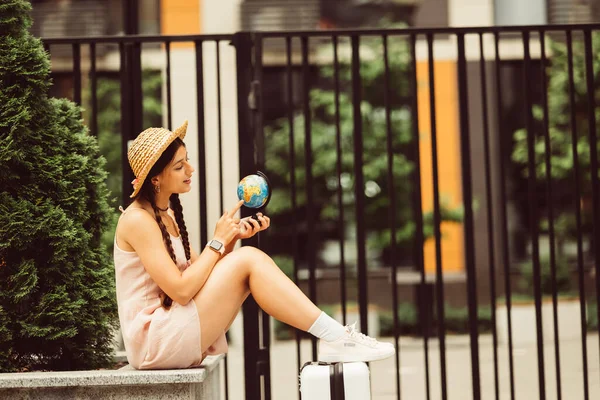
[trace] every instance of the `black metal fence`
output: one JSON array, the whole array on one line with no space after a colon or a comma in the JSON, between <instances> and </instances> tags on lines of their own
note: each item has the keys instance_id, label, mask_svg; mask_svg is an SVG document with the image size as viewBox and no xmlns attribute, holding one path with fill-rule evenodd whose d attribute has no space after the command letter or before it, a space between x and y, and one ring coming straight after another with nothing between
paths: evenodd
<instances>
[{"instance_id":1,"label":"black metal fence","mask_svg":"<svg viewBox=\"0 0 600 400\"><path fill-rule=\"evenodd\" d=\"M127 142L142 130L141 49L147 43L159 43L166 59L166 107L168 124L171 128L170 44L194 42L197 104L199 166L206 166L205 113L204 43L216 42L217 71L221 70L218 42L230 42L235 48L240 177L260 169L273 179L272 232L244 243L261 247L288 265L288 273L320 307L334 300L344 323L349 321L349 301L356 301L361 330L368 333L371 303L391 312L389 333L398 350L392 368L395 381L388 391L398 398L575 398L593 398L600 393L598 335L600 276L596 273L600 260L594 244L599 243L596 104L600 58L600 25L244 33L214 36L74 38L44 40L47 49L66 44L73 47L73 99L82 100L81 47L90 46L91 133L97 134L95 47L103 43L117 45L120 61L122 154L126 154ZM245 391L247 399L271 399L271 361L276 357L269 319L250 298L244 306L244 363ZM520 341L529 330L515 326L525 298L530 298L535 342L535 385L523 376ZM458 206L444 203L442 175L454 167L439 160L458 151L460 155L454 180L459 183ZM294 378L303 362L303 342L310 340L310 359L316 359L317 342L295 330L296 360L285 367ZM200 184L200 244L207 242L207 181L205 168L198 168ZM468 338L468 362L454 363L452 342L462 327ZM454 257L443 254L450 245L445 230L453 224L462 228L458 241L461 249ZM575 298L575 325L560 312L561 297ZM462 325L450 324L448 303L467 307ZM422 352L422 364L406 365L411 349L402 343L406 340ZM418 314L412 326L399 311L404 304L413 304ZM403 378L402 367L423 369L422 382ZM546 294L550 299L551 338L544 328ZM221 75L217 79L219 143L221 138ZM576 345L559 335L577 324ZM130 176L123 156L123 193L128 193ZM454 382L467 382L471 387L458 393ZM286 398L297 396L296 385L288 388ZM374 372L373 381L390 384ZM223 177L219 189L223 208ZM444 68L450 75L437 75Z\"/></svg>"}]
</instances>

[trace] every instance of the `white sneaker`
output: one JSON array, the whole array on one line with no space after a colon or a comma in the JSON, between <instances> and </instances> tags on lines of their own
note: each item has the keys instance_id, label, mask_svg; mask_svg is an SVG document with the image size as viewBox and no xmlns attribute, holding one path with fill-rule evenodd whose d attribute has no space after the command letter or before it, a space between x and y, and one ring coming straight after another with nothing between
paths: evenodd
<instances>
[{"instance_id":1,"label":"white sneaker","mask_svg":"<svg viewBox=\"0 0 600 400\"><path fill-rule=\"evenodd\" d=\"M375 339L361 333L357 331L355 327L356 323L346 326L346 334L337 340L328 342L323 340L319 341L318 361L329 362L367 362L381 360L389 357L395 354L395 349L392 343L388 343L380 342Z\"/></svg>"}]
</instances>

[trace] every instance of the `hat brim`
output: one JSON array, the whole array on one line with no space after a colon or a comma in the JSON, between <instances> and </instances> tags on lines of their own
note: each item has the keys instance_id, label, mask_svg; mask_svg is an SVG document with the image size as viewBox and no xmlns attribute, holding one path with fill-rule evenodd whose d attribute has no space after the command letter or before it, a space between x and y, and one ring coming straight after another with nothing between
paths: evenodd
<instances>
[{"instance_id":1,"label":"hat brim","mask_svg":"<svg viewBox=\"0 0 600 400\"><path fill-rule=\"evenodd\" d=\"M134 190L130 197L130 198L134 198L138 194L141 189L148 174L156 162L161 156L168 146L177 138L179 138L183 140L187 133L188 121L186 120L182 125L170 133L169 137L165 140L152 156L146 163L143 168L141 173L136 177L137 181L134 186Z\"/></svg>"}]
</instances>

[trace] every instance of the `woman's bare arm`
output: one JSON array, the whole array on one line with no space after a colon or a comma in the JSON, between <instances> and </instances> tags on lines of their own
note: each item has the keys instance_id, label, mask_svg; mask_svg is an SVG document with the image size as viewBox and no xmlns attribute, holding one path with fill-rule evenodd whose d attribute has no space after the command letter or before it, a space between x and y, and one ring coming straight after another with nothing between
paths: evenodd
<instances>
[{"instance_id":1,"label":"woman's bare arm","mask_svg":"<svg viewBox=\"0 0 600 400\"><path fill-rule=\"evenodd\" d=\"M199 255L195 254L192 264L182 273L173 261L165 247L160 229L149 213L138 213L130 213L122 217L119 229L119 236L130 244L139 256L146 270L159 287L176 302L183 305L187 304L202 287L221 255L207 248Z\"/></svg>"},{"instance_id":2,"label":"woman's bare arm","mask_svg":"<svg viewBox=\"0 0 600 400\"><path fill-rule=\"evenodd\" d=\"M151 277L164 292L175 301L183 305L187 304L202 288L215 265L220 258L220 254L210 249L204 249L200 255L196 255L194 261L185 271L181 272L171 258L165 247L160 228L150 213L140 212L138 213L130 213L122 218L117 229L120 238L124 239L136 252L139 256L143 265ZM242 205L241 200L232 210L225 212L219 220L215 229L215 238L222 242L226 246L232 242L239 232L239 225L233 217Z\"/></svg>"}]
</instances>

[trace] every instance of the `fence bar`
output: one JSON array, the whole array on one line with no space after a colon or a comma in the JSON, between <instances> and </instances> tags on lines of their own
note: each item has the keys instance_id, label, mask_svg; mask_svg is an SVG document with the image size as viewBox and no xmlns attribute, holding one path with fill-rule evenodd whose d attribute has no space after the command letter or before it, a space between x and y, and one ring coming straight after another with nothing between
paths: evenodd
<instances>
[{"instance_id":1,"label":"fence bar","mask_svg":"<svg viewBox=\"0 0 600 400\"><path fill-rule=\"evenodd\" d=\"M240 176L245 176L255 171L254 153L246 150L254 148L254 116L247 101L253 78L252 71L252 55L251 51L253 43L249 33L235 33L232 42L236 50L236 60L237 82L236 90L238 121L238 136L239 170ZM258 305L251 294L243 305L244 377L245 399L260 399L260 381L256 375L257 364L259 360L259 344ZM257 237L241 241L243 245L253 245L257 244ZM252 214L248 208L242 207L241 212L241 217L247 217Z\"/></svg>"},{"instance_id":2,"label":"fence bar","mask_svg":"<svg viewBox=\"0 0 600 400\"><path fill-rule=\"evenodd\" d=\"M425 291L426 285L423 248L424 242L421 185L419 134L417 70L416 51L416 36L411 34L410 39L411 63L410 68L411 72L410 86L412 103L411 104L411 114L412 152L415 157L414 163L415 167L413 177L413 188L414 216L416 229L415 231L414 254L416 267L420 272L420 282L417 290L420 313L420 319L424 344L425 384L426 396L426 400L430 400L429 346L428 338L429 336L428 317L424 318L429 312L425 300ZM396 304L394 308L394 313L397 313Z\"/></svg>"},{"instance_id":3,"label":"fence bar","mask_svg":"<svg viewBox=\"0 0 600 400\"><path fill-rule=\"evenodd\" d=\"M337 186L337 198L339 214L338 217L338 225L340 252L340 285L342 308L342 320L344 325L346 325L347 303L346 280L346 272L344 244L345 233L344 228L344 215L343 190L341 182L342 166L341 132L340 113L340 83L339 70L338 41L338 37L333 37L334 67L334 91L335 113L336 141L336 164Z\"/></svg>"},{"instance_id":4,"label":"fence bar","mask_svg":"<svg viewBox=\"0 0 600 400\"><path fill-rule=\"evenodd\" d=\"M198 137L198 174L200 198L200 233L201 239L200 248L204 247L208 240L207 227L207 198L206 175L206 159L205 136L204 92L203 61L202 40L195 41L196 75L197 105Z\"/></svg>"},{"instance_id":5,"label":"fence bar","mask_svg":"<svg viewBox=\"0 0 600 400\"><path fill-rule=\"evenodd\" d=\"M167 111L167 116L168 128L169 130L173 129L172 126L172 105L171 82L171 42L167 41L165 44L166 48L166 77Z\"/></svg>"},{"instance_id":6,"label":"fence bar","mask_svg":"<svg viewBox=\"0 0 600 400\"><path fill-rule=\"evenodd\" d=\"M220 43L217 39L215 42L216 48L216 66L217 102L218 136L219 160L219 179L220 197L219 195L220 203L220 213L223 214L225 210L224 205L223 180L223 163L222 140L222 129L221 118L222 114L220 74ZM229 390L228 379L229 365L227 353L224 358L224 375L225 373L224 382L225 400L229 400ZM170 63L169 59L170 48L167 53L167 70L170 71ZM169 119L171 117L169 109ZM168 95L170 98L170 89Z\"/></svg>"},{"instance_id":7,"label":"fence bar","mask_svg":"<svg viewBox=\"0 0 600 400\"><path fill-rule=\"evenodd\" d=\"M97 137L98 135L98 112L97 89L97 82L96 59L96 47L95 43L90 43L90 69L91 109L91 116L90 125L91 135Z\"/></svg>"},{"instance_id":8,"label":"fence bar","mask_svg":"<svg viewBox=\"0 0 600 400\"><path fill-rule=\"evenodd\" d=\"M121 166L123 174L122 185L122 204L129 204L131 200L129 197L131 193L131 185L130 183L133 178L133 174L127 158L128 146L128 141L133 131L132 122L133 115L132 114L131 85L132 83L129 78L129 72L130 66L127 59L126 45L123 43L119 43L120 67L120 87L121 101L120 105L121 117L120 121L121 137Z\"/></svg>"},{"instance_id":9,"label":"fence bar","mask_svg":"<svg viewBox=\"0 0 600 400\"><path fill-rule=\"evenodd\" d=\"M466 155L461 158L462 187L464 208L465 248L467 275L467 282L470 341L471 357L472 379L473 400L480 400L481 396L480 383L479 352L478 343L477 302L476 273L474 247L473 208L473 198L471 176L471 160L469 156L470 152L470 136L468 102L468 91L467 68L465 49L465 39L463 34L457 34L458 62L459 106L461 138L461 154Z\"/></svg>"},{"instance_id":10,"label":"fence bar","mask_svg":"<svg viewBox=\"0 0 600 400\"><path fill-rule=\"evenodd\" d=\"M588 126L590 146L590 163L591 171L598 171L597 143L596 120L595 112L596 108L596 104L593 87L595 89L593 63L592 40L592 34L590 30L584 30L585 50L586 72L588 103ZM600 243L600 213L597 206L599 199L599 187L598 176L595 172L591 174L592 189L593 219L593 240L592 240L594 251L594 266L596 285L597 304L600 304L600 274L597 272L600 271L600 249L597 248ZM597 307L598 316L600 317L600 307Z\"/></svg>"},{"instance_id":11,"label":"fence bar","mask_svg":"<svg viewBox=\"0 0 600 400\"><path fill-rule=\"evenodd\" d=\"M446 356L445 325L444 298L444 289L443 274L441 236L441 218L439 188L438 154L437 141L436 107L435 98L435 74L434 65L433 34L427 34L426 36L428 47L428 68L429 90L430 123L431 141L432 173L433 194L434 226L436 265L435 295L437 312L440 365L441 373L441 394L443 400L447 400L447 369Z\"/></svg>"},{"instance_id":12,"label":"fence bar","mask_svg":"<svg viewBox=\"0 0 600 400\"><path fill-rule=\"evenodd\" d=\"M130 63L130 78L133 83L132 90L132 96L133 124L133 129L130 134L134 136L136 135L144 129L143 124L143 100L142 77L141 54L141 43L137 41L129 46L130 52L129 51Z\"/></svg>"},{"instance_id":13,"label":"fence bar","mask_svg":"<svg viewBox=\"0 0 600 400\"><path fill-rule=\"evenodd\" d=\"M506 179L506 160L510 152L510 148L506 148L505 140L500 139L501 141L499 148L500 172L500 202L502 237L505 294L507 311L508 347L509 372L510 392L511 400L515 400L514 369L513 342L512 331L511 304L511 299L510 260L508 231L507 208ZM498 33L494 33L495 53L496 97L498 121L498 131L502 132L502 105L503 101L502 97L501 70L501 61L499 47L500 38Z\"/></svg>"},{"instance_id":14,"label":"fence bar","mask_svg":"<svg viewBox=\"0 0 600 400\"><path fill-rule=\"evenodd\" d=\"M398 301L397 284L396 237L396 217L395 213L396 201L396 197L393 172L394 152L394 147L392 138L393 134L392 130L391 113L390 73L388 51L388 38L386 34L382 37L384 56L384 99L386 118L386 133L387 155L388 179L388 186L390 194L389 203L389 217L391 237L391 250L390 254L392 274L392 292L394 345L397 350L395 357L396 379L396 387L397 399L401 399L400 353L399 340L399 334L397 308Z\"/></svg>"},{"instance_id":15,"label":"fence bar","mask_svg":"<svg viewBox=\"0 0 600 400\"><path fill-rule=\"evenodd\" d=\"M548 208L548 224L551 278L552 296L553 314L554 348L556 375L557 391L557 399L562 400L561 376L560 353L557 296L557 280L555 248L554 215L551 154L552 154L551 143L549 131L549 117L548 106L546 73L545 71L547 59L545 49L545 36L544 32L539 32L540 37L541 55L541 70L542 102L544 127L543 130L545 151L544 156L546 171L546 193Z\"/></svg>"},{"instance_id":16,"label":"fence bar","mask_svg":"<svg viewBox=\"0 0 600 400\"><path fill-rule=\"evenodd\" d=\"M262 333L261 337L262 343L262 347L259 352L260 356L260 360L258 364L258 370L263 380L263 400L271 400L271 383L270 360L270 318L268 314L262 310L259 310L259 314L262 325Z\"/></svg>"},{"instance_id":17,"label":"fence bar","mask_svg":"<svg viewBox=\"0 0 600 400\"><path fill-rule=\"evenodd\" d=\"M538 355L538 380L540 400L545 400L546 396L545 381L544 353L543 340L541 300L541 282L540 271L538 227L539 221L537 209L538 209L538 203L536 191L537 178L536 165L535 140L535 134L533 128L533 120L532 109L533 105L530 84L531 68L530 45L530 36L528 32L524 32L522 36L524 52L524 65L523 84L524 90L528 156L528 175L529 227L531 235L533 270L534 293L536 320L537 349Z\"/></svg>"},{"instance_id":18,"label":"fence bar","mask_svg":"<svg viewBox=\"0 0 600 400\"><path fill-rule=\"evenodd\" d=\"M482 92L483 128L484 150L484 165L486 180L486 185L488 244L488 256L490 281L490 293L492 324L493 356L494 360L494 385L495 400L499 399L498 348L498 342L496 326L496 277L494 233L495 232L493 214L494 206L492 194L492 184L490 154L488 103L486 61L484 53L484 49L483 34L479 34L480 64L480 81Z\"/></svg>"},{"instance_id":19,"label":"fence bar","mask_svg":"<svg viewBox=\"0 0 600 400\"><path fill-rule=\"evenodd\" d=\"M74 101L77 105L81 105L82 86L81 81L81 48L79 44L72 44L73 58L73 97Z\"/></svg>"},{"instance_id":20,"label":"fence bar","mask_svg":"<svg viewBox=\"0 0 600 400\"><path fill-rule=\"evenodd\" d=\"M222 41L231 40L235 37L235 34L208 34L186 35L140 35L135 34L131 35L107 36L79 36L63 37L43 38L43 41L53 45L69 45L74 43L83 44L88 44L94 42L98 44L102 43L107 44L122 44L120 43L130 44L134 42L143 43L177 42L209 41L220 40Z\"/></svg>"},{"instance_id":21,"label":"fence bar","mask_svg":"<svg viewBox=\"0 0 600 400\"><path fill-rule=\"evenodd\" d=\"M290 194L292 210L297 211L297 206L295 161L294 108L292 66L292 44L291 39L289 36L286 40L286 71L287 93L287 113L289 129L289 159L290 181ZM299 257L298 254L298 240L297 219L296 212L291 212L292 232L293 273L294 282L299 285L298 272ZM301 363L300 331L294 328L296 347L296 357L297 367L296 371L300 371Z\"/></svg>"},{"instance_id":22,"label":"fence bar","mask_svg":"<svg viewBox=\"0 0 600 400\"><path fill-rule=\"evenodd\" d=\"M220 205L221 213L225 212L224 211L224 202L223 179L223 150L222 145L223 141L222 136L222 112L221 89L220 59L220 43L218 40L215 42L216 48L216 75L217 97L217 124L218 134L219 168L219 177L220 199Z\"/></svg>"},{"instance_id":23,"label":"fence bar","mask_svg":"<svg viewBox=\"0 0 600 400\"><path fill-rule=\"evenodd\" d=\"M306 193L306 206L308 235L307 250L307 259L309 271L309 296L314 303L317 304L316 275L316 256L315 231L313 189L312 162L311 118L310 101L310 69L308 57L308 37L301 37L301 44L302 64L303 86L303 103L305 146L304 150L305 158L305 171L306 177L305 181ZM311 337L312 351L312 356L315 360L317 356L316 337Z\"/></svg>"},{"instance_id":24,"label":"fence bar","mask_svg":"<svg viewBox=\"0 0 600 400\"><path fill-rule=\"evenodd\" d=\"M449 34L509 33L526 31L563 32L570 29L588 29L597 30L599 26L596 22L587 24L563 24L541 25L498 26L476 27L434 27L430 28L364 29L311 30L305 31L294 30L286 31L261 32L264 38L280 38L304 36L308 38L315 37L323 37L360 35L364 37L373 36L380 36L384 34L399 36L423 35L429 33L442 35ZM115 44L136 41L142 43L161 42L167 40L173 42L192 42L196 40L208 41L213 40L230 40L236 35L228 34L200 34L198 35L133 35L111 36L79 36L64 38L47 38L43 41L53 44L92 43L90 42Z\"/></svg>"},{"instance_id":25,"label":"fence bar","mask_svg":"<svg viewBox=\"0 0 600 400\"><path fill-rule=\"evenodd\" d=\"M579 158L577 146L578 142L576 119L575 93L573 59L572 33L569 29L566 33L568 65L570 110L570 118L572 141L573 164L574 170L575 199L574 203L576 218L577 244L577 260L581 318L582 352L583 372L584 400L589 400L588 373L586 327L585 296L585 286L583 262L583 255L581 229L581 212L580 205L581 195L579 163Z\"/></svg>"},{"instance_id":26,"label":"fence bar","mask_svg":"<svg viewBox=\"0 0 600 400\"><path fill-rule=\"evenodd\" d=\"M263 41L261 35L254 35L254 79L252 83L252 93L255 99L255 132L256 130L255 139L256 142L255 151L256 168L261 171L265 171L265 153L263 121L263 114L264 110L263 97ZM258 235L260 240L262 235Z\"/></svg>"},{"instance_id":27,"label":"fence bar","mask_svg":"<svg viewBox=\"0 0 600 400\"><path fill-rule=\"evenodd\" d=\"M438 35L461 35L485 33L516 33L537 31L542 30L546 32L562 32L572 29L598 29L598 23L592 23L590 24L563 24L541 25L497 26L477 27L443 27L421 28L398 28L392 29L388 28L372 29L348 29L326 30L318 30L274 31L263 33L265 37L276 37L280 38L290 36L303 36L312 38L323 37L360 35L361 37L380 36L384 34L401 36L424 35L431 33Z\"/></svg>"},{"instance_id":28,"label":"fence bar","mask_svg":"<svg viewBox=\"0 0 600 400\"><path fill-rule=\"evenodd\" d=\"M263 115L264 111L263 96L263 42L261 35L255 35L254 40L254 73L253 90L256 100L255 104L256 108L255 119L256 166L260 171L265 171L265 145L263 123ZM271 399L270 347L270 316L260 308L258 313L261 327L259 338L259 359L257 371L262 381L262 399L267 400ZM257 233L259 249L268 232Z\"/></svg>"},{"instance_id":29,"label":"fence bar","mask_svg":"<svg viewBox=\"0 0 600 400\"><path fill-rule=\"evenodd\" d=\"M361 104L362 100L361 87L362 85L360 73L360 55L359 51L360 37L354 34L351 38L352 57L351 70L353 113L353 133L354 155L354 173L355 179L354 183L356 207L356 218L357 256L358 285L359 291L358 296L361 332L368 333L368 311L367 306L368 302L367 283L368 279L366 261L366 230L364 213L365 203L363 164L363 145Z\"/></svg>"}]
</instances>

